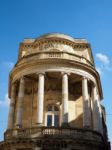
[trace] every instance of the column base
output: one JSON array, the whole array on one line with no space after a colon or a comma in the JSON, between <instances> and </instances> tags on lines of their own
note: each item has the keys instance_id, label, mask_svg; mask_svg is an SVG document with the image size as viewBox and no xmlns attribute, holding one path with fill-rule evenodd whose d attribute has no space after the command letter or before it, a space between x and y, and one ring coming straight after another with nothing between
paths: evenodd
<instances>
[{"instance_id":1,"label":"column base","mask_svg":"<svg viewBox=\"0 0 112 150\"><path fill-rule=\"evenodd\" d=\"M16 125L17 130L18 129L22 128L22 125Z\"/></svg>"}]
</instances>

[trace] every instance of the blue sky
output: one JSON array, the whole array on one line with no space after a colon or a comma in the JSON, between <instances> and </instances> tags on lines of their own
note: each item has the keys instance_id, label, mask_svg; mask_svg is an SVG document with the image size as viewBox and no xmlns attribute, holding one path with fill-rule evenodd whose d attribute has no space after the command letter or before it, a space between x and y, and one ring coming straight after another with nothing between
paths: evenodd
<instances>
[{"instance_id":1,"label":"blue sky","mask_svg":"<svg viewBox=\"0 0 112 150\"><path fill-rule=\"evenodd\" d=\"M105 105L107 113L107 121L109 138L112 140L112 80L112 0L0 0L0 60L0 140L4 139L3 138L3 133L7 126L8 102L9 102L7 93L8 89L8 79L9 73L11 69L17 60L19 43L25 38L35 38L45 33L54 32L58 32L62 33L67 34L75 38L85 38L91 43L92 51L94 56L96 67L100 73L104 96L103 104Z\"/></svg>"}]
</instances>

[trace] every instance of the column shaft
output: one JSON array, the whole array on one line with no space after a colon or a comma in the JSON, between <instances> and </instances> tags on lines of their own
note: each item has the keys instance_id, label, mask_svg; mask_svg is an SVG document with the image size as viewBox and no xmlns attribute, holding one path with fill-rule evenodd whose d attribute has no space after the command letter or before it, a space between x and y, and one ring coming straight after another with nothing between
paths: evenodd
<instances>
[{"instance_id":1,"label":"column shaft","mask_svg":"<svg viewBox=\"0 0 112 150\"><path fill-rule=\"evenodd\" d=\"M96 86L93 86L93 124L94 130L98 131L102 133L102 120L101 111L101 107L98 100L98 96Z\"/></svg>"},{"instance_id":2,"label":"column shaft","mask_svg":"<svg viewBox=\"0 0 112 150\"><path fill-rule=\"evenodd\" d=\"M82 83L82 87L83 101L83 127L90 128L91 126L91 113L90 102L88 92L88 82L86 81L89 81L85 78L83 78Z\"/></svg>"},{"instance_id":3,"label":"column shaft","mask_svg":"<svg viewBox=\"0 0 112 150\"><path fill-rule=\"evenodd\" d=\"M11 97L9 110L8 121L8 129L12 129L13 127L14 122L14 118L15 104L16 92L16 88L15 84L12 84L11 93Z\"/></svg>"},{"instance_id":4,"label":"column shaft","mask_svg":"<svg viewBox=\"0 0 112 150\"><path fill-rule=\"evenodd\" d=\"M22 117L23 109L24 95L24 86L25 82L23 76L20 80L19 91L18 95L18 99L17 112L16 121L16 125L17 127L21 127L22 125Z\"/></svg>"},{"instance_id":5,"label":"column shaft","mask_svg":"<svg viewBox=\"0 0 112 150\"><path fill-rule=\"evenodd\" d=\"M63 73L62 80L62 124L68 124L68 77L67 73Z\"/></svg>"},{"instance_id":6,"label":"column shaft","mask_svg":"<svg viewBox=\"0 0 112 150\"><path fill-rule=\"evenodd\" d=\"M44 96L44 74L39 74L38 87L38 92L37 105L37 121L38 125L42 125L43 123L43 110Z\"/></svg>"},{"instance_id":7,"label":"column shaft","mask_svg":"<svg viewBox=\"0 0 112 150\"><path fill-rule=\"evenodd\" d=\"M104 134L103 133L103 129L102 118L102 114L101 105L99 101L99 98L98 100L97 103L98 101L99 114L99 129L100 133Z\"/></svg>"}]
</instances>

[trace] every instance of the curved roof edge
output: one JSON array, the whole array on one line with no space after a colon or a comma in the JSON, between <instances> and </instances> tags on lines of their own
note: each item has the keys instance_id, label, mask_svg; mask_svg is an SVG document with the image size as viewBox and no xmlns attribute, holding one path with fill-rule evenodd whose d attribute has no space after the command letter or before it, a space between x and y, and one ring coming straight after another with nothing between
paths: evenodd
<instances>
[{"instance_id":1,"label":"curved roof edge","mask_svg":"<svg viewBox=\"0 0 112 150\"><path fill-rule=\"evenodd\" d=\"M28 43L37 41L38 40L45 38L45 39L50 38L60 38L68 40L73 42L80 43L88 43L86 39L76 38L74 38L68 35L61 33L46 33L46 34L39 36L41 37L31 39L29 38L25 38L24 40L25 44L27 41Z\"/></svg>"}]
</instances>

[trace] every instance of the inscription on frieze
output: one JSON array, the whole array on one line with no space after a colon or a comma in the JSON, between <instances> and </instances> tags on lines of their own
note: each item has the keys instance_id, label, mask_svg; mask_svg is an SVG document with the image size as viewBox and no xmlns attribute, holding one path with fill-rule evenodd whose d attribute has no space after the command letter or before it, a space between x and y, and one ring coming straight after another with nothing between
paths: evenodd
<instances>
[{"instance_id":1,"label":"inscription on frieze","mask_svg":"<svg viewBox=\"0 0 112 150\"><path fill-rule=\"evenodd\" d=\"M54 52L59 51L64 52L62 51L72 53L76 53L73 47L72 46L61 43L51 42L53 43L49 42L49 43L45 43L40 45L35 48L28 48L23 50L22 53L22 57L25 56L35 53L41 52L52 51Z\"/></svg>"},{"instance_id":2,"label":"inscription on frieze","mask_svg":"<svg viewBox=\"0 0 112 150\"><path fill-rule=\"evenodd\" d=\"M38 50L45 50L50 48L54 48L52 49L57 48L58 48L57 44L52 43L49 43L41 45L38 47Z\"/></svg>"}]
</instances>

